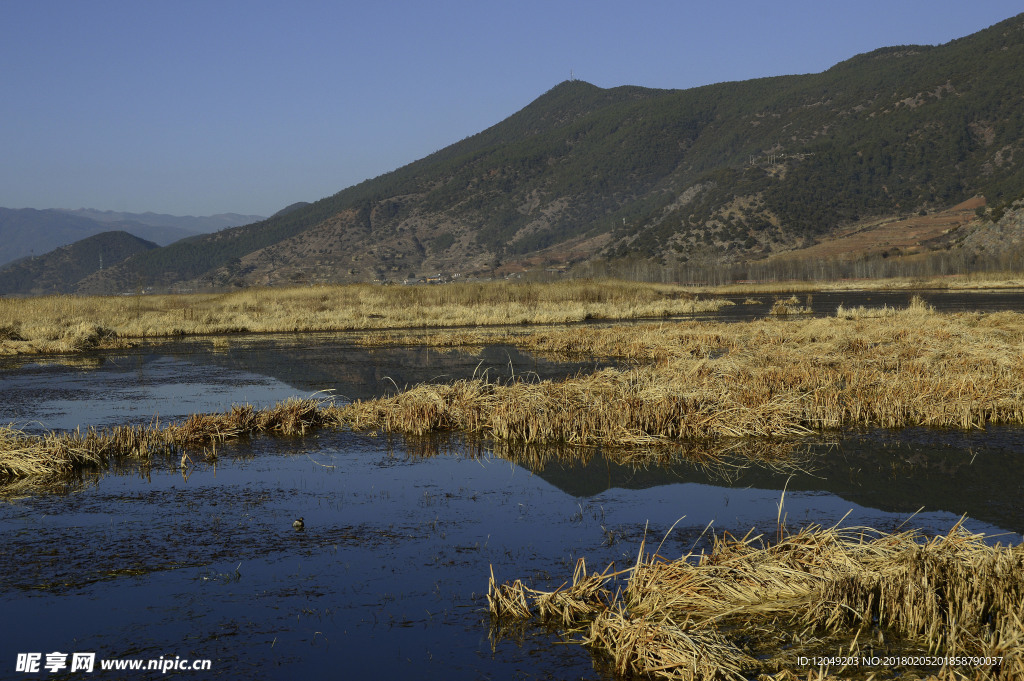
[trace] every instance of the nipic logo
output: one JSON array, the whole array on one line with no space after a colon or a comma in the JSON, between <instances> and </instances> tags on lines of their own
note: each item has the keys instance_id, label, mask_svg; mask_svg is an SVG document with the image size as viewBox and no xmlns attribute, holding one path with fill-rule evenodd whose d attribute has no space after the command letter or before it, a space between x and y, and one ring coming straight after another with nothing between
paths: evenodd
<instances>
[{"instance_id":1,"label":"nipic logo","mask_svg":"<svg viewBox=\"0 0 1024 681\"><path fill-rule=\"evenodd\" d=\"M48 653L31 652L16 654L15 672L29 674L67 672L93 672L96 667L96 654L91 652L66 653L56 651ZM100 660L100 670L151 670L166 673L170 671L205 671L211 669L212 661L208 659L198 659L192 660L178 656L168 657L162 656L157 659L148 659Z\"/></svg>"}]
</instances>

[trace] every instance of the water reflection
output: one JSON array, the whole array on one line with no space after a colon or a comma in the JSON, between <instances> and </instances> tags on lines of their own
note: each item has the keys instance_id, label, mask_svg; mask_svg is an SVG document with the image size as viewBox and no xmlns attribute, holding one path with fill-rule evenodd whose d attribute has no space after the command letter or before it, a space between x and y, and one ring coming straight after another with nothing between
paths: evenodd
<instances>
[{"instance_id":1,"label":"water reflection","mask_svg":"<svg viewBox=\"0 0 1024 681\"><path fill-rule=\"evenodd\" d=\"M849 308L862 306L876 308L886 306L899 309L906 308L915 295L940 312L973 312L1024 311L1024 293L1019 290L993 291L955 291L926 289L905 291L823 291L795 294L801 305L811 307L813 316L820 317L834 316L839 305ZM790 294L781 295L769 294L735 295L727 294L711 298L721 297L734 303L712 314L702 314L698 317L703 320L735 322L767 317L776 298L789 298Z\"/></svg>"},{"instance_id":2,"label":"water reflection","mask_svg":"<svg viewBox=\"0 0 1024 681\"><path fill-rule=\"evenodd\" d=\"M412 458L452 455L459 450L504 458L537 476L571 497L591 499L613 490L644 490L676 484L699 484L731 489L761 489L775 492L777 501L785 489L788 500L810 496L833 495L843 503L895 514L913 514L922 510L962 515L1014 533L1024 533L1024 507L1018 502L1024 495L1024 463L1019 454L1024 448L1024 428L994 426L985 431L954 431L919 428L898 431L876 430L836 437L789 440L743 440L719 442L692 442L665 449L603 452L599 449L530 447L443 438L397 438L397 450ZM805 521L822 522L808 516Z\"/></svg>"},{"instance_id":3,"label":"water reflection","mask_svg":"<svg viewBox=\"0 0 1024 681\"><path fill-rule=\"evenodd\" d=\"M143 423L180 419L192 413L224 412L233 404L249 403L262 408L294 396L325 391L343 400L365 399L393 393L422 382L445 382L477 375L497 382L523 376L540 379L556 378L606 367L608 362L576 362L556 361L526 353L510 346L488 346L475 351L437 350L421 347L366 348L351 344L351 334L310 337L296 335L247 337L226 343L221 339L194 339L149 347L65 358L11 358L0 360L0 422L12 421L30 432Z\"/></svg>"},{"instance_id":4,"label":"water reflection","mask_svg":"<svg viewBox=\"0 0 1024 681\"><path fill-rule=\"evenodd\" d=\"M103 658L176 656L215 659L213 677L284 678L335 676L341 659L347 675L458 679L595 677L587 651L557 645L554 636L531 630L519 641L503 640L492 651L483 595L491 565L498 580L522 578L543 589L567 573L580 555L594 567L631 565L645 535L658 541L683 517L664 543L664 555L680 555L707 542L706 531L774 532L781 488L789 480L784 507L790 525L837 522L850 510L846 523L894 529L911 515L867 506L826 490L831 483L808 475L806 489L776 465L743 467L732 481L708 480L704 461L688 462L672 455L641 466L613 463L596 451L575 460L561 453L488 454L486 444L389 439L349 433L324 432L302 439L262 438L225 447L216 465L199 465L185 478L171 465L141 473L127 469L104 476L71 493L30 495L0 506L0 606L4 613L6 651L95 651ZM934 532L948 531L965 509L949 499L945 510L930 508L913 518L913 525ZM969 530L999 532L991 523L970 519ZM304 516L305 531L295 532L292 520ZM864 476L863 487L885 482Z\"/></svg>"}]
</instances>

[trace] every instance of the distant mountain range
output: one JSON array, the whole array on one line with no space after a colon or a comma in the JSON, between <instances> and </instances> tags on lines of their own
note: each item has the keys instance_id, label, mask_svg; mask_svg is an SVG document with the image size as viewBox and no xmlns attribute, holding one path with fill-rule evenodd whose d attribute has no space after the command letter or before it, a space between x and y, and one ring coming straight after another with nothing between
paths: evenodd
<instances>
[{"instance_id":1,"label":"distant mountain range","mask_svg":"<svg viewBox=\"0 0 1024 681\"><path fill-rule=\"evenodd\" d=\"M114 266L130 257L160 247L155 243L144 240L123 231L110 231L91 236L68 245L62 246L43 255L24 258L0 268L0 294L49 294L73 292L81 280L105 267Z\"/></svg>"},{"instance_id":2,"label":"distant mountain range","mask_svg":"<svg viewBox=\"0 0 1024 681\"><path fill-rule=\"evenodd\" d=\"M503 122L406 166L308 205L297 204L263 221L188 238L134 256L82 279L76 290L97 293L131 290L140 285L161 289L190 290L291 283L398 280L435 274L492 276L533 268L595 268L600 263L636 262L663 271L694 265L716 268L746 262L769 262L831 240L846 246L814 252L852 258L878 227L900 247L890 253L959 248L974 231L989 229L1024 188L1024 14L944 45L887 47L854 57L820 73L723 83L685 90L659 90L628 86L604 89L576 80L561 83ZM923 219L956 206L940 219ZM909 230L923 230L919 240Z\"/></svg>"},{"instance_id":3,"label":"distant mountain range","mask_svg":"<svg viewBox=\"0 0 1024 681\"><path fill-rule=\"evenodd\" d=\"M85 209L71 210L49 209L44 210L0 208L0 266L26 256L39 256L57 248L97 234L113 230L121 230L162 246L184 238L235 226L249 224L263 220L263 216L230 214L222 214L205 217L163 215L149 212L141 214Z\"/></svg>"},{"instance_id":4,"label":"distant mountain range","mask_svg":"<svg viewBox=\"0 0 1024 681\"><path fill-rule=\"evenodd\" d=\"M139 214L135 213L96 210L83 208L75 210L62 210L62 212L87 218L103 223L137 223L148 226L182 230L186 236L197 234L214 232L226 228L250 224L264 220L265 216L225 213L208 216L179 216L149 212Z\"/></svg>"}]
</instances>

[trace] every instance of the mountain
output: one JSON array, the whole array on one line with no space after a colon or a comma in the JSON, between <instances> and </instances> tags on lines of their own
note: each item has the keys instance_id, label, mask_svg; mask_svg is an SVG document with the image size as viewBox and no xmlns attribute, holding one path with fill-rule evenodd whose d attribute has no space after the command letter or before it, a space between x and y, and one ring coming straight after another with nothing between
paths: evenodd
<instances>
[{"instance_id":1,"label":"mountain","mask_svg":"<svg viewBox=\"0 0 1024 681\"><path fill-rule=\"evenodd\" d=\"M177 216L150 212L142 213L133 213L84 209L64 210L62 212L88 218L103 223L135 223L148 226L172 229L181 234L180 238L197 234L214 232L225 228L254 223L266 219L262 216L225 213L208 216Z\"/></svg>"},{"instance_id":2,"label":"mountain","mask_svg":"<svg viewBox=\"0 0 1024 681\"><path fill-rule=\"evenodd\" d=\"M47 294L72 292L80 280L92 273L121 262L130 256L159 247L155 243L141 239L124 231L110 231L91 236L69 245L62 246L44 255L24 258L0 268L0 294Z\"/></svg>"},{"instance_id":3,"label":"mountain","mask_svg":"<svg viewBox=\"0 0 1024 681\"><path fill-rule=\"evenodd\" d=\"M204 288L296 282L383 280L438 273L489 274L545 265L639 259L659 267L700 264L720 266L794 251L868 223L890 222L951 207L978 196L999 212L1024 189L1024 21L1024 14L943 46L891 46L853 57L821 73L723 83L685 90L659 90L628 86L605 89L580 81L564 81L501 123L397 170L255 224L187 239L104 270L83 282L82 291L121 291L140 281L159 287Z\"/></svg>"},{"instance_id":4,"label":"mountain","mask_svg":"<svg viewBox=\"0 0 1024 681\"><path fill-rule=\"evenodd\" d=\"M151 213L136 214L82 209L72 211L56 209L37 210L0 208L0 266L26 256L41 255L61 246L73 243L89 236L115 230L126 231L138 237L164 246L183 238L228 227L259 221L262 217L231 214L224 214L206 217L181 217Z\"/></svg>"},{"instance_id":5,"label":"mountain","mask_svg":"<svg viewBox=\"0 0 1024 681\"><path fill-rule=\"evenodd\" d=\"M270 217L278 217L294 211L311 205L310 202L301 201L289 205L273 214L274 215Z\"/></svg>"}]
</instances>

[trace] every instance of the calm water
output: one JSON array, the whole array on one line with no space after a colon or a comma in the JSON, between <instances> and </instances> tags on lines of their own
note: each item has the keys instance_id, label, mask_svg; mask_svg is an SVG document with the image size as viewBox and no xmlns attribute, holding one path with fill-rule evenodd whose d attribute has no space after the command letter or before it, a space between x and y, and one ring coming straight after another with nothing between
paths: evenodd
<instances>
[{"instance_id":1,"label":"calm water","mask_svg":"<svg viewBox=\"0 0 1024 681\"><path fill-rule=\"evenodd\" d=\"M796 294L802 305L806 304L809 296L813 316L834 316L840 304L847 308L862 306L875 307L905 308L916 294L939 312L971 312L1024 311L1024 294L1017 290L1009 291L971 292L936 290L919 290L915 291L858 291L816 292L809 294ZM788 299L790 295L767 294L763 295L731 295L717 296L735 303L713 314L699 315L701 319L728 321L746 321L767 316L776 298ZM759 301L747 303L748 299Z\"/></svg>"},{"instance_id":2,"label":"calm water","mask_svg":"<svg viewBox=\"0 0 1024 681\"><path fill-rule=\"evenodd\" d=\"M382 396L424 382L447 382L476 375L499 381L516 377L532 379L558 378L607 366L608 362L556 362L526 354L511 346L490 346L474 354L417 347L367 349L352 344L350 334L317 334L308 336L289 334L246 337L226 345L222 340L199 339L65 358L0 358L0 423L14 422L26 430L36 432L148 422L153 419L174 420L195 413L222 411L242 402L264 407L293 396L330 395L344 401Z\"/></svg>"},{"instance_id":3,"label":"calm water","mask_svg":"<svg viewBox=\"0 0 1024 681\"><path fill-rule=\"evenodd\" d=\"M679 518L661 553L674 556L707 545L699 536L709 522L716 531L773 533L785 476L757 470L729 483L685 464L634 471L595 458L585 465L549 465L536 473L493 457L450 454L423 459L407 451L402 442L351 434L326 433L302 440L262 439L224 449L219 465L196 468L186 477L174 470L106 475L66 494L24 496L0 506L0 608L3 614L3 664L12 665L17 652L95 652L101 659L178 657L213 659L215 678L423 678L428 679L599 678L587 653L578 647L556 645L557 635L527 628L521 640L503 640L492 646L484 596L491 564L499 581L520 578L551 589L570 575L576 557L585 556L593 569L614 562L622 568L634 560L643 537L658 543ZM869 477L851 484L848 468L837 479L789 481L784 506L789 525L844 522L894 530L930 497L898 476L881 481L894 492L874 507L879 498ZM947 530L963 512L959 501L945 500L908 521L933 533ZM994 514L1022 528L1019 508L1006 516L1012 494L995 504ZM996 533L1004 530L988 522L969 520L970 529ZM295 532L290 523L302 515L307 528ZM862 463L856 451L845 452L847 463Z\"/></svg>"},{"instance_id":4,"label":"calm water","mask_svg":"<svg viewBox=\"0 0 1024 681\"><path fill-rule=\"evenodd\" d=\"M785 487L783 511L789 526L844 524L945 532L965 513L968 528L1018 543L1024 530L1024 428L994 428L981 433L919 429L862 432L837 440L807 440L789 446L808 463L796 474L754 467L705 469L680 460L639 468L616 465L595 452L579 462L517 465L488 453L486 444L449 439L413 440L328 431L302 439L261 438L224 447L216 465L200 465L184 474L167 461L143 473L131 467L83 477L55 493L8 490L0 505L0 667L3 677L34 678L13 673L18 652L96 652L99 659L211 658L211 673L179 672L184 678L296 678L539 679L610 678L581 647L560 645L558 635L533 626L494 641L484 599L491 565L499 581L521 578L539 588L559 586L582 555L592 570L634 562L642 540L665 542L662 553L675 556L707 545L709 531L774 533ZM14 421L34 431L166 419L246 402L261 405L322 390L350 399L387 393L424 380L450 380L485 371L496 379L529 373L549 378L594 369L595 363L561 364L498 346L475 354L411 348L367 350L348 345L343 336L265 337L219 346L203 340L65 360L5 360L0 366L0 422ZM304 516L306 529L296 532L290 523ZM135 672L129 679L161 676Z\"/></svg>"}]
</instances>

